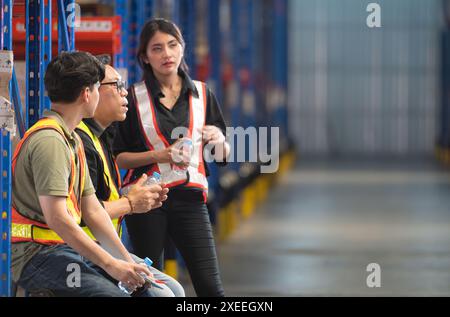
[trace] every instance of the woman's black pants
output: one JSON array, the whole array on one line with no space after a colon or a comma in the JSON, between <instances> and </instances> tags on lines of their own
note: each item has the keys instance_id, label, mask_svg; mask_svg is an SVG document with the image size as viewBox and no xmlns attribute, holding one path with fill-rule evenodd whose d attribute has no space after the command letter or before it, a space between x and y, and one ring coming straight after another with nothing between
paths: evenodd
<instances>
[{"instance_id":1,"label":"woman's black pants","mask_svg":"<svg viewBox=\"0 0 450 317\"><path fill-rule=\"evenodd\" d=\"M183 258L190 275L197 296L204 297L218 297L225 296L220 276L212 228L209 217L208 210L204 202L202 193L194 190L174 190L169 193L169 197L162 207L144 214L136 214L126 217L126 223L134 253L141 258L149 257L157 264L162 254L167 235L171 238Z\"/></svg>"}]
</instances>

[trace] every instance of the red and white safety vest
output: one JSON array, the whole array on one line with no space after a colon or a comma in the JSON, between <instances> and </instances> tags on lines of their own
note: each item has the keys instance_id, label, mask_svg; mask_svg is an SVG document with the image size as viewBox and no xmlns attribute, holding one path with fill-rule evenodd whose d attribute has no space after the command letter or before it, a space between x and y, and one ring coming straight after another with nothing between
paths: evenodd
<instances>
[{"instance_id":1,"label":"red and white safety vest","mask_svg":"<svg viewBox=\"0 0 450 317\"><path fill-rule=\"evenodd\" d=\"M189 178L186 187L201 188L207 195L208 185L205 169L205 164L203 158L203 153L202 130L205 125L207 100L206 95L206 87L205 83L194 81L196 87L198 92L198 98L191 93L189 97L190 116L189 118L188 135L186 136L192 139L194 149L188 169ZM134 91L136 103L136 108L141 131L144 137L147 146L149 150L163 150L171 145L163 135L156 120L155 109L152 98L144 82L141 82L134 85ZM155 163L147 173L149 176L156 172L161 174L164 182L168 187L172 187L186 183L186 177L172 172L172 167L170 163ZM133 172L131 169L125 179L125 183L129 183L129 179Z\"/></svg>"}]
</instances>

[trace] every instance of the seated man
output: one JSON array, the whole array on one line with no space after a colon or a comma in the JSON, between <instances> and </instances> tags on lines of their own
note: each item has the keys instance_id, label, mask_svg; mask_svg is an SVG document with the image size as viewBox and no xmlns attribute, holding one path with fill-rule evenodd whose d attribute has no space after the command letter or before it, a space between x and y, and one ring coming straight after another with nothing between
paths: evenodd
<instances>
[{"instance_id":1,"label":"seated man","mask_svg":"<svg viewBox=\"0 0 450 317\"><path fill-rule=\"evenodd\" d=\"M26 290L33 292L42 289L50 290L55 296L129 296L117 287L118 280L133 289L143 286L145 281L141 274L152 275L146 266L135 263L118 236L108 214L97 199L89 174L83 147L78 135L74 131L83 118L93 117L98 103L100 82L104 79L104 66L92 54L81 52L65 52L53 59L48 66L44 79L47 92L51 102L51 110L45 112L44 118L29 129L17 147L13 157L12 170L12 263L13 281ZM97 239L99 244L93 241L79 225L82 219ZM142 292L141 296L150 296L149 292Z\"/></svg>"},{"instance_id":2,"label":"seated man","mask_svg":"<svg viewBox=\"0 0 450 317\"><path fill-rule=\"evenodd\" d=\"M127 91L119 73L109 65L105 65L105 77L99 87L99 102L93 118L83 119L76 131L81 138L84 145L88 167L93 185L96 190L97 197L104 206L113 221L120 236L120 223L124 215L135 213L144 213L154 208L159 208L167 197L168 189L158 185L142 186L147 177L143 175L137 184L133 185L128 194L121 197L119 191L121 185L120 176L117 165L113 157L111 146L114 132L112 125L115 121L125 121L127 110ZM163 297L184 296L184 291L181 285L174 279L152 267L149 269L156 280L164 282L148 289L152 296ZM144 262L136 257L137 262Z\"/></svg>"}]
</instances>

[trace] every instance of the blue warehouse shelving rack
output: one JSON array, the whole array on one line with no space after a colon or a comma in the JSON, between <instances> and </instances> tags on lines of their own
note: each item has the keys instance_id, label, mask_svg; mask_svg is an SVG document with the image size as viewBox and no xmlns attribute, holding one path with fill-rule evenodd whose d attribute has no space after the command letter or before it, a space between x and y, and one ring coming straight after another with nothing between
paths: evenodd
<instances>
[{"instance_id":1,"label":"blue warehouse shelving rack","mask_svg":"<svg viewBox=\"0 0 450 317\"><path fill-rule=\"evenodd\" d=\"M42 1L31 0L26 2L26 21L28 21L28 26L26 29L26 55L28 59L26 73L28 77L26 83L27 99L26 113L27 117L26 124L29 127L38 121L42 114L43 110L51 108L49 100L45 95L44 83L41 79L51 58L51 9L52 5L51 1L46 3Z\"/></svg>"},{"instance_id":2,"label":"blue warehouse shelving rack","mask_svg":"<svg viewBox=\"0 0 450 317\"><path fill-rule=\"evenodd\" d=\"M46 69L52 57L52 14L56 16L53 12L57 12L58 20L58 51L72 51L75 47L75 38L73 26L67 26L69 16L75 9L75 0L40 1L34 0L26 0L26 21L28 21L28 26L26 29L26 59L27 57L26 69L27 78L26 85L26 126L29 127L36 123L42 115L43 111L50 108L50 102L48 98L45 94L45 90L43 78Z\"/></svg>"},{"instance_id":3,"label":"blue warehouse shelving rack","mask_svg":"<svg viewBox=\"0 0 450 317\"><path fill-rule=\"evenodd\" d=\"M1 153L0 166L1 174L0 191L2 198L0 230L1 236L0 282L0 296L3 297L11 296L11 274L10 270L11 260L11 244L10 239L11 217L11 137L10 132L2 128L1 130L0 149ZM0 42L2 50L12 50L12 0L7 1L1 1L1 18L0 25L1 29ZM15 75L9 88L15 89Z\"/></svg>"},{"instance_id":4,"label":"blue warehouse shelving rack","mask_svg":"<svg viewBox=\"0 0 450 317\"><path fill-rule=\"evenodd\" d=\"M130 22L129 9L130 2L126 0L116 0L114 8L114 14L121 17L121 43L129 43L129 32L125 32L124 30L128 30L130 26ZM114 59L115 63L115 67L119 68L128 69L128 63L129 49L128 45L122 45L121 50Z\"/></svg>"},{"instance_id":5,"label":"blue warehouse shelving rack","mask_svg":"<svg viewBox=\"0 0 450 317\"><path fill-rule=\"evenodd\" d=\"M131 0L131 5L130 19L129 40L129 53L128 66L129 64L128 73L128 79L129 83L134 83L142 79L142 73L136 60L137 47L139 40L139 33L148 18L152 16L154 12L154 1ZM126 33L127 31L122 30Z\"/></svg>"},{"instance_id":6,"label":"blue warehouse shelving rack","mask_svg":"<svg viewBox=\"0 0 450 317\"><path fill-rule=\"evenodd\" d=\"M52 12L58 11L58 33L59 51L69 51L74 49L74 29L66 24L69 16L75 8L73 0L43 1L31 0L14 2L10 0L2 0L2 17L1 24L3 32L2 36L3 40L2 48L10 50L13 48L12 31L13 9L25 13L28 24L26 31L26 75L26 111L24 116L22 109L16 75L13 71L10 91L14 107L19 135L22 137L26 129L35 123L40 117L45 109L50 108L50 103L45 93L43 82L43 75L48 64L52 57L52 38L51 34L52 18ZM10 134L2 130L1 152L2 156L1 162L2 178L1 187L2 199L2 225L1 230L2 234L1 257L1 277L0 284L1 296L11 296L10 251L11 201L11 143Z\"/></svg>"},{"instance_id":7,"label":"blue warehouse shelving rack","mask_svg":"<svg viewBox=\"0 0 450 317\"><path fill-rule=\"evenodd\" d=\"M179 12L177 20L178 24L180 27L187 46L185 54L186 63L191 67L190 71L190 75L194 78L196 78L196 69L191 66L196 65L196 59L194 50L196 41L195 30L196 15L195 8L195 0L180 0L179 5Z\"/></svg>"},{"instance_id":8,"label":"blue warehouse shelving rack","mask_svg":"<svg viewBox=\"0 0 450 317\"><path fill-rule=\"evenodd\" d=\"M229 125L233 127L252 128L268 128L268 142L271 138L270 129L277 126L280 130L280 145L279 174L260 174L261 161L259 157L256 163L252 163L255 146L245 142L245 156L248 163L231 163L220 178L220 185L223 198L219 215L219 240L225 239L233 230L240 218L248 218L257 208L259 203L265 200L269 187L279 178L275 175L281 175L293 165L295 154L289 146L286 97L287 93L287 0L269 0L265 1L243 0L222 0L220 17L222 52L220 63L222 68L224 95L221 103ZM264 136L258 134L258 140Z\"/></svg>"}]
</instances>

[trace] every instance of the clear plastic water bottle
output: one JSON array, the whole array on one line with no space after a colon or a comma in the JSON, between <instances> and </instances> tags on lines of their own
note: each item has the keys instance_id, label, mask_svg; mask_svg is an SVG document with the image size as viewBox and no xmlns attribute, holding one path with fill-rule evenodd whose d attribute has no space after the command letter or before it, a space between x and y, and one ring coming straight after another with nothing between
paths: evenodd
<instances>
[{"instance_id":1,"label":"clear plastic water bottle","mask_svg":"<svg viewBox=\"0 0 450 317\"><path fill-rule=\"evenodd\" d=\"M180 151L187 152L189 156L189 161L192 156L193 152L194 149L192 140L189 138L182 138L175 143L173 147L175 149L173 159L176 162L181 162L183 161L183 157L178 153L182 152ZM186 172L188 168L188 165L184 168L176 165L177 164L173 164L172 169L175 174L180 175L186 175Z\"/></svg>"},{"instance_id":2,"label":"clear plastic water bottle","mask_svg":"<svg viewBox=\"0 0 450 317\"><path fill-rule=\"evenodd\" d=\"M155 184L161 184L161 175L157 172L153 172L152 176L147 178L147 179L144 183L145 186L149 186ZM121 195L127 195L133 185L129 185L127 186L122 188L121 191Z\"/></svg>"},{"instance_id":3,"label":"clear plastic water bottle","mask_svg":"<svg viewBox=\"0 0 450 317\"><path fill-rule=\"evenodd\" d=\"M147 179L144 184L144 185L148 186L156 184L161 184L161 175L157 172L153 172L152 176L147 178ZM151 261L150 258L149 260Z\"/></svg>"},{"instance_id":4,"label":"clear plastic water bottle","mask_svg":"<svg viewBox=\"0 0 450 317\"><path fill-rule=\"evenodd\" d=\"M118 284L119 289L128 294L129 295L130 295L135 291L126 285L120 281ZM147 257L144 260L145 265L150 268L151 267L153 263L152 260ZM148 279L147 275L143 273L139 273L146 281L146 283L149 282L151 283Z\"/></svg>"}]
</instances>

